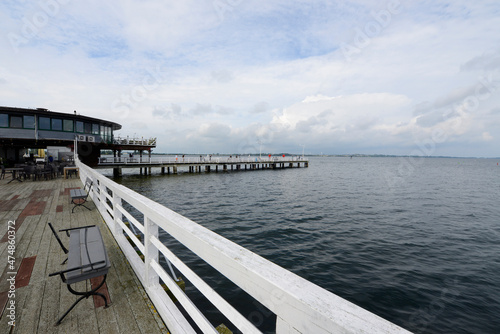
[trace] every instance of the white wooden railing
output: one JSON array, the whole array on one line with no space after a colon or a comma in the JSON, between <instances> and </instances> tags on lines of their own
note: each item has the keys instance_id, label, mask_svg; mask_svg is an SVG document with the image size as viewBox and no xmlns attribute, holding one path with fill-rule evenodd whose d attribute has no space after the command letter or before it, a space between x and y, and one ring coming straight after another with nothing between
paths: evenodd
<instances>
[{"instance_id":1,"label":"white wooden railing","mask_svg":"<svg viewBox=\"0 0 500 334\"><path fill-rule=\"evenodd\" d=\"M213 326L183 291L179 288L170 274L159 263L159 253L163 254L167 260L223 314L243 333L261 333L249 320L218 294L159 240L159 231L162 230L174 238L266 307L277 316L276 333L280 334L315 333L409 333L409 332L349 302L232 242L171 210L111 180L82 163L77 158L76 163L80 170L80 177L84 183L88 176L94 181L91 196L98 209L166 325L172 334L183 333L196 333L160 285L160 278L168 287L199 327L205 333L217 333ZM143 221L138 221L122 206L122 199L143 215ZM143 234L142 242L125 223L127 221ZM126 238L127 234L145 258L143 261Z\"/></svg>"},{"instance_id":2,"label":"white wooden railing","mask_svg":"<svg viewBox=\"0 0 500 334\"><path fill-rule=\"evenodd\" d=\"M156 137L148 138L140 137L142 138L137 138L134 136L133 138L129 138L129 136L123 137L119 136L115 136L113 139L113 143L115 144L124 145L134 145L149 146L156 147Z\"/></svg>"}]
</instances>

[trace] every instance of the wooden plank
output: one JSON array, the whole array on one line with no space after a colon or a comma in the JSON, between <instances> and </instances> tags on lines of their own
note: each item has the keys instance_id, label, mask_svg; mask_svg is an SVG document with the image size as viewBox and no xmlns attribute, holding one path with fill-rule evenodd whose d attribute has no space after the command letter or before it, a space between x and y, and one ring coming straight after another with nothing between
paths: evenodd
<instances>
[{"instance_id":1,"label":"wooden plank","mask_svg":"<svg viewBox=\"0 0 500 334\"><path fill-rule=\"evenodd\" d=\"M42 303L43 295L42 282L37 284L31 284L28 286L16 290L16 302L17 306L16 311L17 314L16 319L16 324L14 333L36 333L38 326L40 312Z\"/></svg>"},{"instance_id":2,"label":"wooden plank","mask_svg":"<svg viewBox=\"0 0 500 334\"><path fill-rule=\"evenodd\" d=\"M96 332L102 332L103 328L99 323L99 312L102 312L102 308L96 311L93 303L93 299L87 299L80 302L69 314L74 313L73 317L76 317L78 325L78 329L80 333L87 333L92 330ZM87 211L87 210L71 213L72 204L68 204L68 208L66 211L67 215L66 226L69 221L69 226L63 227L65 228L72 227L70 228L95 224L96 214L98 212ZM84 291L90 289L90 282L84 281L76 284L75 290L80 291ZM104 332L106 331L113 332L112 324L108 327L104 326ZM117 322L108 317L107 321ZM63 292L70 294L67 290Z\"/></svg>"},{"instance_id":3,"label":"wooden plank","mask_svg":"<svg viewBox=\"0 0 500 334\"><path fill-rule=\"evenodd\" d=\"M6 291L0 292L0 317L2 316L6 306L9 299L8 296L9 292L8 290Z\"/></svg>"},{"instance_id":4,"label":"wooden plank","mask_svg":"<svg viewBox=\"0 0 500 334\"><path fill-rule=\"evenodd\" d=\"M38 253L41 241L41 236L43 233L44 225L40 223L42 221L47 218L44 216L39 215L27 217L24 225L26 225L26 239L25 241L27 245L25 252L23 256L28 257L34 256ZM28 234L30 237L29 241L27 238Z\"/></svg>"},{"instance_id":5,"label":"wooden plank","mask_svg":"<svg viewBox=\"0 0 500 334\"><path fill-rule=\"evenodd\" d=\"M16 219L15 230L16 231L21 227L25 219L29 216L38 215L42 214L45 209L46 203L46 201L42 201L30 200L30 201L22 211ZM7 240L8 234L5 234L1 240L0 238L0 243L3 242L7 242Z\"/></svg>"},{"instance_id":6,"label":"wooden plank","mask_svg":"<svg viewBox=\"0 0 500 334\"><path fill-rule=\"evenodd\" d=\"M15 284L16 289L18 289L26 286L29 284L33 268L35 263L36 257L36 256L26 258L22 259L18 272L17 272Z\"/></svg>"},{"instance_id":7,"label":"wooden plank","mask_svg":"<svg viewBox=\"0 0 500 334\"><path fill-rule=\"evenodd\" d=\"M78 307L79 308L77 313L75 313L77 317L78 329L77 333L84 334L95 333L99 333L99 330L96 313L96 310L93 304L92 299L83 300Z\"/></svg>"},{"instance_id":8,"label":"wooden plank","mask_svg":"<svg viewBox=\"0 0 500 334\"><path fill-rule=\"evenodd\" d=\"M121 334L115 312L113 306L108 308L103 308L99 309L99 312L96 312L97 321L100 334L101 333L111 333Z\"/></svg>"},{"instance_id":9,"label":"wooden plank","mask_svg":"<svg viewBox=\"0 0 500 334\"><path fill-rule=\"evenodd\" d=\"M102 232L104 229L108 232L103 234L103 238L107 246L108 254L113 264L111 270L117 273L115 274L111 273L108 278L113 285L110 284L111 293L116 304L116 299L119 298L129 305L131 311L135 316L140 333L150 333L155 332L166 333L167 330L162 320L160 319L147 295L138 279L134 273L129 263L125 261L118 261L123 255L119 247L106 226L102 228ZM156 321L147 321L152 315ZM113 286L118 288L117 292L113 293ZM141 311L147 309L150 313Z\"/></svg>"},{"instance_id":10,"label":"wooden plank","mask_svg":"<svg viewBox=\"0 0 500 334\"><path fill-rule=\"evenodd\" d=\"M110 288L110 293L113 297L113 305L110 307L114 308L116 318L121 332L126 333L141 333L136 317L129 302L128 295L126 289L121 285L119 272L112 266L108 275L108 280ZM119 312L116 308L116 305L123 305ZM125 274L122 271L121 274Z\"/></svg>"},{"instance_id":11,"label":"wooden plank","mask_svg":"<svg viewBox=\"0 0 500 334\"><path fill-rule=\"evenodd\" d=\"M79 313L85 310L85 303L82 302L71 311L57 327L58 333L79 333L78 319ZM63 283L58 276L57 280L53 283L61 285L61 289L58 314L57 317L54 321L55 322L62 316L77 299L78 297L74 295L67 289L67 285ZM82 226L81 220L78 215L68 215L69 221L63 221L56 230L64 228L72 228ZM73 286L77 291L82 290L82 285L86 282L81 282ZM92 313L85 312L85 316L92 317ZM52 279L56 279L56 277L51 277ZM65 264L62 269L66 268Z\"/></svg>"},{"instance_id":12,"label":"wooden plank","mask_svg":"<svg viewBox=\"0 0 500 334\"><path fill-rule=\"evenodd\" d=\"M10 272L17 272L19 267L21 263L21 259L25 257L26 251L28 249L34 229L28 229L28 224L23 225L25 226L21 226L15 235L15 249L14 258L15 263L13 263L14 269L6 265L3 269L2 273L0 276L0 291L4 291L8 290L8 284L7 277L11 276ZM5 249L0 256L0 258L7 259L10 254L8 249Z\"/></svg>"},{"instance_id":13,"label":"wooden plank","mask_svg":"<svg viewBox=\"0 0 500 334\"><path fill-rule=\"evenodd\" d=\"M95 313L97 320L99 331L103 333L121 333L119 317L117 313L120 313L127 308L127 305L121 304L119 305L123 308L117 311L115 303L111 303L108 308L103 308L96 309ZM92 211L86 212L83 211L78 213L78 217L80 217L82 226L87 225L97 225L101 230L101 234L103 234L103 240L109 255L108 245L104 240L104 234L106 234L107 230L103 225L101 217L97 210L93 209ZM113 275L108 271L107 280L107 285L111 284ZM112 267L115 260L119 260L109 257ZM105 304L101 297L96 297L99 302ZM95 207L95 205L90 204L89 208ZM89 196L89 202L93 202L92 201Z\"/></svg>"},{"instance_id":14,"label":"wooden plank","mask_svg":"<svg viewBox=\"0 0 500 334\"><path fill-rule=\"evenodd\" d=\"M111 299L109 295L109 293L106 282L97 290L97 293L99 293L103 294L106 298L108 305L112 304L111 303ZM94 295L93 300L95 308L103 307L105 306L105 302L102 297L98 295ZM99 285L105 277L101 276L100 276L90 279L91 284L91 288L93 289Z\"/></svg>"},{"instance_id":15,"label":"wooden plank","mask_svg":"<svg viewBox=\"0 0 500 334\"><path fill-rule=\"evenodd\" d=\"M92 299L88 299L81 302L80 308L77 314L79 333L84 334L96 332L100 332L98 320L97 312L101 312L102 309L96 310ZM65 213L67 217L65 221L71 221L71 227L91 225L95 224L94 220L96 219L96 212L86 211L72 213L71 210L73 205L69 203L69 193L66 193L64 201ZM83 284L88 282L79 282ZM87 290L87 284L85 288ZM90 288L89 284L88 288Z\"/></svg>"},{"instance_id":16,"label":"wooden plank","mask_svg":"<svg viewBox=\"0 0 500 334\"><path fill-rule=\"evenodd\" d=\"M54 325L59 315L58 312L58 305L60 298L62 284L60 284L60 279L57 277L48 277L48 274L62 269L60 264L63 260L61 255L63 253L55 239L51 235L48 244L48 253L45 262L44 261L45 266L42 265L38 271L40 274L40 279L43 284L43 297L38 328L38 333L43 334L54 333ZM37 268L35 266L35 272L37 272ZM42 260L36 264L42 263ZM46 230L50 230L48 227Z\"/></svg>"},{"instance_id":17,"label":"wooden plank","mask_svg":"<svg viewBox=\"0 0 500 334\"><path fill-rule=\"evenodd\" d=\"M38 223L41 228L39 248L37 252L37 260L35 263L32 274L31 279L34 282L42 282L46 280L49 273L46 272L47 266L47 262L49 257L52 234L47 224L47 220L50 219L46 216L41 216Z\"/></svg>"}]
</instances>

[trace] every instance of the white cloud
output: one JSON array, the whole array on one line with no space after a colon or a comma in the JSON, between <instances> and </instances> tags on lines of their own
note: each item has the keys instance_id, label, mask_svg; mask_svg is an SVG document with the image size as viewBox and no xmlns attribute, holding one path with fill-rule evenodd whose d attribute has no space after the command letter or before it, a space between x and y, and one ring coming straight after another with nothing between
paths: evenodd
<instances>
[{"instance_id":1,"label":"white cloud","mask_svg":"<svg viewBox=\"0 0 500 334\"><path fill-rule=\"evenodd\" d=\"M490 141L494 139L494 137L488 132L483 132L482 137L484 141Z\"/></svg>"},{"instance_id":2,"label":"white cloud","mask_svg":"<svg viewBox=\"0 0 500 334\"><path fill-rule=\"evenodd\" d=\"M497 33L500 26L500 4L496 1L434 1L404 2L394 0L380 3L362 0L349 2L317 0L230 2L223 9L210 2L149 0L145 1L58 1L60 7L44 10L42 2L1 2L0 7L0 29L5 32L0 38L0 98L5 106L42 107L65 112L76 110L83 114L114 120L123 125L123 135L143 132L158 138L158 151L225 152L268 150L301 152L304 144L310 153L333 153L354 152L407 154L438 131L446 134L439 153L446 155L449 142L457 145L449 153L460 154L459 148L477 145L474 155L497 156L494 134L499 132L498 105L500 101L500 38ZM347 60L341 49L342 44L354 45L358 51ZM389 10L393 4L400 4L383 23L377 15ZM23 38L22 43L13 45L9 32ZM32 20L36 15L48 18L43 23ZM367 30L378 26L376 33ZM29 23L34 25L30 35Z\"/></svg>"},{"instance_id":3,"label":"white cloud","mask_svg":"<svg viewBox=\"0 0 500 334\"><path fill-rule=\"evenodd\" d=\"M199 134L201 137L210 138L218 138L225 139L229 136L231 132L231 128L228 125L219 123L212 123L208 124L202 124L202 125L199 130Z\"/></svg>"}]
</instances>

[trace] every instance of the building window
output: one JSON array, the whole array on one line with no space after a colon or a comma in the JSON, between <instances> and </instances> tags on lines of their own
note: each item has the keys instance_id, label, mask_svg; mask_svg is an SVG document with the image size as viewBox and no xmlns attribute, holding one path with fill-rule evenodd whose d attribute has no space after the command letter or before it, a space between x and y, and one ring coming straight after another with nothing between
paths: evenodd
<instances>
[{"instance_id":1,"label":"building window","mask_svg":"<svg viewBox=\"0 0 500 334\"><path fill-rule=\"evenodd\" d=\"M92 124L92 134L95 135L99 135L99 124L94 124L96 123Z\"/></svg>"},{"instance_id":2,"label":"building window","mask_svg":"<svg viewBox=\"0 0 500 334\"><path fill-rule=\"evenodd\" d=\"M39 129L42 130L49 130L51 129L50 126L51 125L50 118L46 117L39 117Z\"/></svg>"},{"instance_id":3,"label":"building window","mask_svg":"<svg viewBox=\"0 0 500 334\"><path fill-rule=\"evenodd\" d=\"M76 132L81 133L85 132L84 131L84 123L80 121L76 121Z\"/></svg>"},{"instance_id":4,"label":"building window","mask_svg":"<svg viewBox=\"0 0 500 334\"><path fill-rule=\"evenodd\" d=\"M110 127L102 126L100 128L100 133L102 138L104 142L108 143L112 143L111 129Z\"/></svg>"},{"instance_id":5,"label":"building window","mask_svg":"<svg viewBox=\"0 0 500 334\"><path fill-rule=\"evenodd\" d=\"M26 116L23 116L23 123L24 121L23 127L26 129L34 129L35 127L35 116L28 115L24 115Z\"/></svg>"},{"instance_id":6,"label":"building window","mask_svg":"<svg viewBox=\"0 0 500 334\"><path fill-rule=\"evenodd\" d=\"M65 119L64 121L63 119L63 131L68 132L74 132L74 124L73 120L69 120Z\"/></svg>"},{"instance_id":7,"label":"building window","mask_svg":"<svg viewBox=\"0 0 500 334\"><path fill-rule=\"evenodd\" d=\"M0 127L7 127L9 126L8 119L8 114L0 114Z\"/></svg>"},{"instance_id":8,"label":"building window","mask_svg":"<svg viewBox=\"0 0 500 334\"><path fill-rule=\"evenodd\" d=\"M51 119L52 127L50 128L54 131L62 131L62 120L60 119Z\"/></svg>"},{"instance_id":9,"label":"building window","mask_svg":"<svg viewBox=\"0 0 500 334\"><path fill-rule=\"evenodd\" d=\"M23 118L19 116L11 116L10 119L10 127L13 128L22 128Z\"/></svg>"},{"instance_id":10,"label":"building window","mask_svg":"<svg viewBox=\"0 0 500 334\"><path fill-rule=\"evenodd\" d=\"M91 123L84 123L84 133L89 134L93 133L92 132L91 129L92 131Z\"/></svg>"}]
</instances>

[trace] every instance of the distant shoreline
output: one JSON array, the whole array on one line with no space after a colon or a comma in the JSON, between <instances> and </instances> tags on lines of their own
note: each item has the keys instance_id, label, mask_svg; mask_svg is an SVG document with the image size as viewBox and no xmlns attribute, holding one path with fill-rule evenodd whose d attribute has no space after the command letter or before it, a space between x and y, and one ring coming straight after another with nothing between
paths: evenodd
<instances>
[{"instance_id":1,"label":"distant shoreline","mask_svg":"<svg viewBox=\"0 0 500 334\"><path fill-rule=\"evenodd\" d=\"M387 158L436 158L459 159L500 159L500 157L476 157L454 156L433 156L411 155L401 155L379 154L361 154L304 154L304 157L345 157L349 158L364 157ZM190 156L200 156L200 155L204 157L208 156L217 157L224 156L222 157L234 156L234 157L238 156L242 157L249 156L255 157L256 156L266 157L270 154L274 157L283 155L290 157L302 156L302 154L293 154L285 152L269 153L271 152L253 153L187 153L183 152L163 153L151 152L151 155L161 155L176 156L174 155L183 156L181 155ZM107 152L102 155L112 155L112 153L107 153Z\"/></svg>"},{"instance_id":2,"label":"distant shoreline","mask_svg":"<svg viewBox=\"0 0 500 334\"><path fill-rule=\"evenodd\" d=\"M500 157L474 157L452 156L429 156L407 155L395 155L373 154L304 154L305 157L348 157L346 158L354 157L365 157L388 158L439 158L462 159L500 159ZM255 153L238 154L230 153L221 153L215 154L213 153L208 155L217 156L231 156L229 155L237 156L258 156L260 155L264 157L269 155L271 153L261 153L263 154ZM175 155L198 156L200 155L205 156L208 154L198 153L152 153L152 155ZM271 156L280 156L284 154L287 156L302 156L302 154L279 153L275 153Z\"/></svg>"}]
</instances>

